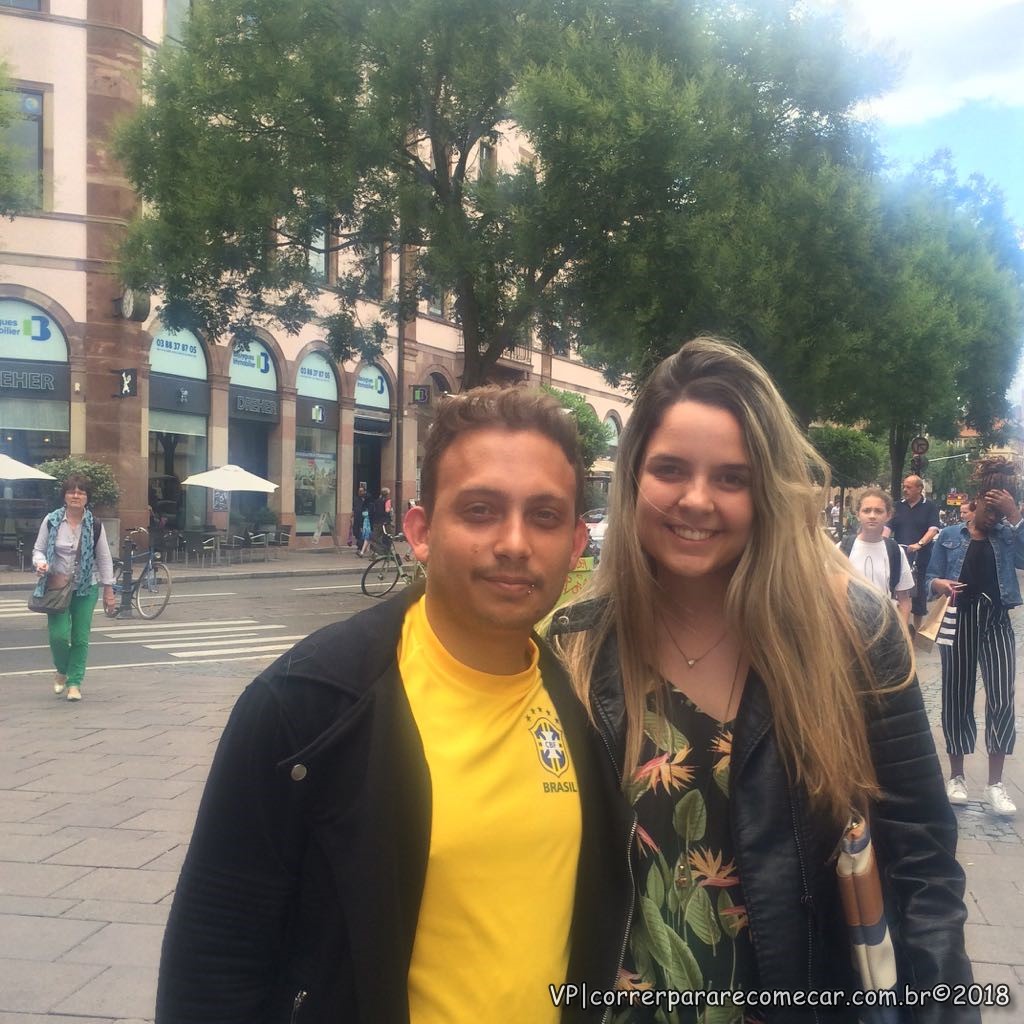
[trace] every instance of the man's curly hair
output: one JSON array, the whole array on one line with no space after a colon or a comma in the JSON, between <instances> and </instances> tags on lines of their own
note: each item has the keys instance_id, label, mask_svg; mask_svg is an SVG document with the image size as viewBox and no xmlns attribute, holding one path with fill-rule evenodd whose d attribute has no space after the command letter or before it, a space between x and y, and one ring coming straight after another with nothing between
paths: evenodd
<instances>
[{"instance_id":1,"label":"man's curly hair","mask_svg":"<svg viewBox=\"0 0 1024 1024\"><path fill-rule=\"evenodd\" d=\"M972 481L975 486L975 494L980 496L991 490L1001 489L1009 492L1018 501L1018 481L1015 464L1011 459L1001 455L992 455L981 458L974 468L972 475Z\"/></svg>"}]
</instances>

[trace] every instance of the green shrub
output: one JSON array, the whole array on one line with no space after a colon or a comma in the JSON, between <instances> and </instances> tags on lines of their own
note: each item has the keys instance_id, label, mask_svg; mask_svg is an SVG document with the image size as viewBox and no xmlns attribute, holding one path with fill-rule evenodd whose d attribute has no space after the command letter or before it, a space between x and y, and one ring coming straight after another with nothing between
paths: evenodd
<instances>
[{"instance_id":1,"label":"green shrub","mask_svg":"<svg viewBox=\"0 0 1024 1024\"><path fill-rule=\"evenodd\" d=\"M90 480L92 484L91 505L96 506L112 506L117 504L119 497L119 488L112 469L104 463L92 461L77 455L72 455L65 458L46 461L36 467L56 478L55 489L59 492L61 482L73 473L81 474Z\"/></svg>"}]
</instances>

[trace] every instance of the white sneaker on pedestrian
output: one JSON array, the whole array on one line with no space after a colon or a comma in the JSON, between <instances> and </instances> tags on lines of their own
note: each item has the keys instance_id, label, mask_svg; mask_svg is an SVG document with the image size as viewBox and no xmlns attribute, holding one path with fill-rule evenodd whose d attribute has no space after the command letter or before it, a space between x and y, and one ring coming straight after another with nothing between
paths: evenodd
<instances>
[{"instance_id":1,"label":"white sneaker on pedestrian","mask_svg":"<svg viewBox=\"0 0 1024 1024\"><path fill-rule=\"evenodd\" d=\"M53 686L53 692L59 696L65 692L67 676L59 673L55 673L55 680Z\"/></svg>"},{"instance_id":2,"label":"white sneaker on pedestrian","mask_svg":"<svg viewBox=\"0 0 1024 1024\"><path fill-rule=\"evenodd\" d=\"M962 806L968 804L969 796L965 780L963 776L955 776L948 781L946 790L949 801L952 805Z\"/></svg>"},{"instance_id":3,"label":"white sneaker on pedestrian","mask_svg":"<svg viewBox=\"0 0 1024 1024\"><path fill-rule=\"evenodd\" d=\"M1004 817L1011 817L1016 814L1017 808L1007 794L1004 783L1000 782L986 786L985 795L994 813Z\"/></svg>"},{"instance_id":4,"label":"white sneaker on pedestrian","mask_svg":"<svg viewBox=\"0 0 1024 1024\"><path fill-rule=\"evenodd\" d=\"M66 700L71 701L80 701L82 698L81 692L78 686L73 685L68 687Z\"/></svg>"}]
</instances>

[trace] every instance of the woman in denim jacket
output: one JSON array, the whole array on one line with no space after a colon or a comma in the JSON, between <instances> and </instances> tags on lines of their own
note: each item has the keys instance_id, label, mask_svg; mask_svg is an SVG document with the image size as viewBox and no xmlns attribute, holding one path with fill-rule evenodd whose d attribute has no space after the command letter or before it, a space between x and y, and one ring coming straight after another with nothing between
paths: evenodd
<instances>
[{"instance_id":1,"label":"woman in denim jacket","mask_svg":"<svg viewBox=\"0 0 1024 1024\"><path fill-rule=\"evenodd\" d=\"M979 663L986 694L985 735L988 758L988 784L984 793L994 813L1010 818L1017 811L1002 782L1004 757L1013 752L1015 740L1015 634L1007 612L1022 603L1015 568L1024 568L1024 530L1017 498L1013 463L999 455L983 459L976 470L977 496L971 507L974 515L965 522L947 526L937 537L928 572L928 593L956 597L957 623L953 645L940 647L942 678L942 726L951 766L947 792L952 805L967 804L968 793L964 772L964 757L973 752L978 731L973 712L977 670Z\"/></svg>"}]
</instances>

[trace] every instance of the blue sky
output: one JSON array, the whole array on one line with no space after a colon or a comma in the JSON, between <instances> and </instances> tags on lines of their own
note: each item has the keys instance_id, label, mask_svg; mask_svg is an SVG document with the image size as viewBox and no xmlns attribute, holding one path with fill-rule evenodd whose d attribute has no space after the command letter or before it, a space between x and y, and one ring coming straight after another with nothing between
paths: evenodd
<instances>
[{"instance_id":1,"label":"blue sky","mask_svg":"<svg viewBox=\"0 0 1024 1024\"><path fill-rule=\"evenodd\" d=\"M854 47L884 53L900 70L894 88L864 104L858 113L874 122L886 156L907 168L941 148L949 149L962 179L977 171L1004 191L1012 218L1024 230L1024 0L805 0L807 6L836 13L843 21L848 39Z\"/></svg>"},{"instance_id":2,"label":"blue sky","mask_svg":"<svg viewBox=\"0 0 1024 1024\"><path fill-rule=\"evenodd\" d=\"M1017 225L1024 245L1024 0L803 0L812 9L831 11L843 20L846 37L855 48L882 53L899 68L899 77L890 90L864 104L857 113L874 124L885 156L906 170L938 149L949 149L961 180L976 172L1001 188L1007 200L1007 211ZM1012 403L1024 402L1024 359L1007 393Z\"/></svg>"}]
</instances>

